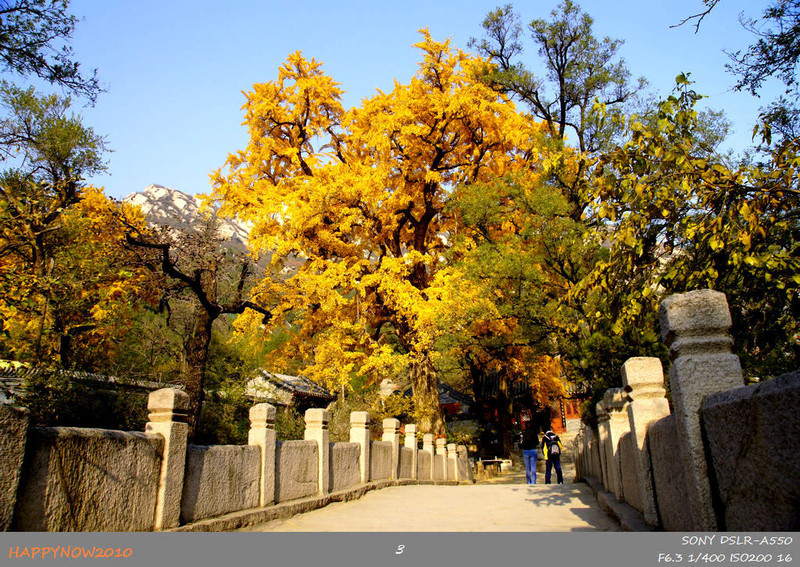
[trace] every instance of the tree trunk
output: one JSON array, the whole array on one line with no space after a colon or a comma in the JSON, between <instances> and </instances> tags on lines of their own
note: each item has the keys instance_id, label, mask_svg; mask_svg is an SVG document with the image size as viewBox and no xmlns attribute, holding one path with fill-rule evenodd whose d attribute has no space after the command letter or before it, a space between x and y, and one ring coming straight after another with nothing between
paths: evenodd
<instances>
[{"instance_id":1,"label":"tree trunk","mask_svg":"<svg viewBox=\"0 0 800 567\"><path fill-rule=\"evenodd\" d=\"M51 331L53 336L58 338L58 343L56 353L58 357L59 364L61 368L67 370L72 369L72 357L73 345L72 336L67 330L65 320L62 313L57 304L51 307L53 315L53 322Z\"/></svg>"},{"instance_id":2,"label":"tree trunk","mask_svg":"<svg viewBox=\"0 0 800 567\"><path fill-rule=\"evenodd\" d=\"M203 307L198 305L196 309L192 331L184 341L185 365L183 372L186 392L189 396L189 439L193 438L198 424L204 398L204 379L208 358L212 327L214 319Z\"/></svg>"},{"instance_id":3,"label":"tree trunk","mask_svg":"<svg viewBox=\"0 0 800 567\"><path fill-rule=\"evenodd\" d=\"M59 336L59 356L62 369L71 369L72 365L72 336L68 333L62 331Z\"/></svg>"},{"instance_id":4,"label":"tree trunk","mask_svg":"<svg viewBox=\"0 0 800 567\"><path fill-rule=\"evenodd\" d=\"M477 414L480 425L485 426L493 422L491 414L492 408L492 401L486 396L485 380L486 372L476 364L472 357L468 356L467 359L468 369L471 380L473 393L476 405L475 410Z\"/></svg>"},{"instance_id":5,"label":"tree trunk","mask_svg":"<svg viewBox=\"0 0 800 567\"><path fill-rule=\"evenodd\" d=\"M504 372L499 375L499 397L498 404L499 408L498 417L498 427L501 440L503 453L504 457L510 457L513 450L512 426L513 408L513 399L510 393L509 377Z\"/></svg>"},{"instance_id":6,"label":"tree trunk","mask_svg":"<svg viewBox=\"0 0 800 567\"><path fill-rule=\"evenodd\" d=\"M418 425L420 433L432 433L436 435L445 435L445 420L439 401L438 382L435 369L428 352L421 359L413 363L411 369L411 380L414 402L418 417Z\"/></svg>"}]
</instances>

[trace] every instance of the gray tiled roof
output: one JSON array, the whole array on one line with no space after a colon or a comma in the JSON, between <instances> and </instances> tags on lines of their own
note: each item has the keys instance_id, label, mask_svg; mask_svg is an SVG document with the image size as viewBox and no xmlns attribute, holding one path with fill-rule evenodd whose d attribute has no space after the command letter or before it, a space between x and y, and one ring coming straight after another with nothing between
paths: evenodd
<instances>
[{"instance_id":1,"label":"gray tiled roof","mask_svg":"<svg viewBox=\"0 0 800 567\"><path fill-rule=\"evenodd\" d=\"M122 380L116 377L80 371L57 370L62 374L80 381L93 382L103 385L128 387L152 391L162 388L171 388L184 389L184 385L169 383L164 383L147 380ZM0 401L9 401L18 396L25 380L42 372L40 368L19 366L15 367L0 367Z\"/></svg>"},{"instance_id":2,"label":"gray tiled roof","mask_svg":"<svg viewBox=\"0 0 800 567\"><path fill-rule=\"evenodd\" d=\"M332 393L322 386L303 376L293 376L282 374L269 372L265 370L260 375L260 377L282 389L291 393L296 396L305 397L313 397L333 400L335 397Z\"/></svg>"},{"instance_id":3,"label":"gray tiled roof","mask_svg":"<svg viewBox=\"0 0 800 567\"><path fill-rule=\"evenodd\" d=\"M440 380L438 381L439 403L442 404L448 404L459 403L465 406L469 406L475 402L470 395L460 392L448 384ZM403 394L406 397L412 397L413 391L411 387L408 387Z\"/></svg>"}]
</instances>

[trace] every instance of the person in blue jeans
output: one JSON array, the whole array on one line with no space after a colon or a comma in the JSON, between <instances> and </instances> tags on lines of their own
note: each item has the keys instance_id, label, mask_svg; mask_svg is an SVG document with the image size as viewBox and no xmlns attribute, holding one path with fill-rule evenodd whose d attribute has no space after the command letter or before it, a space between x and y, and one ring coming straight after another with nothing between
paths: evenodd
<instances>
[{"instance_id":1,"label":"person in blue jeans","mask_svg":"<svg viewBox=\"0 0 800 567\"><path fill-rule=\"evenodd\" d=\"M538 429L529 422L527 426L523 431L521 436L520 445L523 455L523 459L525 466L527 484L536 484L536 467L537 457L538 435Z\"/></svg>"}]
</instances>

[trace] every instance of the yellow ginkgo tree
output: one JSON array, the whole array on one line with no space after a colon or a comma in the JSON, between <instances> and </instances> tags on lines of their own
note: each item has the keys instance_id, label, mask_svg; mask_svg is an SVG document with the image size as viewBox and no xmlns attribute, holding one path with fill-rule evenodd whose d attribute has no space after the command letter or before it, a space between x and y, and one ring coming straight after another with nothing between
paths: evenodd
<instances>
[{"instance_id":1,"label":"yellow ginkgo tree","mask_svg":"<svg viewBox=\"0 0 800 567\"><path fill-rule=\"evenodd\" d=\"M301 360L304 373L338 389L359 374L373 380L389 372L409 372L421 431L444 431L432 354L437 327L430 319L436 308L435 285L449 270L445 255L458 229L457 216L446 207L457 186L482 182L521 170L540 176L550 161L543 126L517 111L512 103L476 79L481 60L433 39L425 29L417 46L423 55L417 73L407 85L396 82L391 92L379 92L348 111L342 107L340 86L323 73L321 63L297 53L290 55L274 81L253 86L243 110L250 137L245 149L230 155L223 168L214 173L212 198L224 213L252 223L250 247L258 254L271 253L275 275L261 283L258 293L275 307L269 329L288 326L293 332L280 350L281 356Z\"/></svg>"}]
</instances>

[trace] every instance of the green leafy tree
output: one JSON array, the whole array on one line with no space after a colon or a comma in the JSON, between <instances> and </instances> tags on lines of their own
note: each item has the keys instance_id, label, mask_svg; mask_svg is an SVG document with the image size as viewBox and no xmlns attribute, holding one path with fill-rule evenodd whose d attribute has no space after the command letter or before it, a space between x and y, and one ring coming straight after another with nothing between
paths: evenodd
<instances>
[{"instance_id":1,"label":"green leafy tree","mask_svg":"<svg viewBox=\"0 0 800 567\"><path fill-rule=\"evenodd\" d=\"M766 79L777 77L789 90L797 90L797 66L800 55L800 3L796 0L775 0L764 10L760 19L740 17L740 21L744 27L753 33L758 39L744 51L729 52L732 62L727 68L739 77L735 88L748 90L753 94L757 94Z\"/></svg>"},{"instance_id":2,"label":"green leafy tree","mask_svg":"<svg viewBox=\"0 0 800 567\"><path fill-rule=\"evenodd\" d=\"M147 421L147 394L140 391L129 392L116 387L106 387L88 377L58 369L39 367L28 376L15 402L29 410L32 424L37 426L52 427L56 426L85 427L139 431L143 430Z\"/></svg>"},{"instance_id":3,"label":"green leafy tree","mask_svg":"<svg viewBox=\"0 0 800 567\"><path fill-rule=\"evenodd\" d=\"M281 407L277 408L275 422L276 438L281 441L286 440L298 440L303 438L305 427L304 416L299 413L294 407Z\"/></svg>"},{"instance_id":4,"label":"green leafy tree","mask_svg":"<svg viewBox=\"0 0 800 567\"><path fill-rule=\"evenodd\" d=\"M470 44L495 65L484 77L489 83L522 101L534 115L547 123L552 137L563 140L571 134L575 135L575 143L582 152L592 153L606 146L614 133L613 124L595 111L597 102L615 111L635 96L646 84L642 78L634 84L631 80L631 74L618 54L623 41L607 38L597 39L592 31L593 19L571 0L564 0L552 11L550 20L535 19L526 26L538 50L545 72L538 75L518 59L523 53L521 20L510 4L489 13L483 23L485 36L482 40L473 39Z\"/></svg>"},{"instance_id":5,"label":"green leafy tree","mask_svg":"<svg viewBox=\"0 0 800 567\"><path fill-rule=\"evenodd\" d=\"M557 144L574 140L575 152L564 151L549 180L518 179L486 193L484 200L497 198L494 203L476 201L474 218L464 217L478 229L494 214L489 226L513 219L514 231L498 232L503 238L490 237L484 228L473 257L485 280L494 282L493 297L516 324L514 337L491 332L486 343L502 357L517 347L524 369L547 369L553 374L569 373L572 380L596 383L599 379L592 350L584 351L593 334L585 322L594 312L591 302L571 301L575 288L608 251L600 245L606 238L601 232L590 232L585 216L594 206L587 188L596 157L622 140L626 132L625 112L633 112L644 104L639 96L646 83L642 78L635 82L619 54L623 41L594 36L592 18L571 0L561 1L548 20L535 19L526 26L540 57L541 74L523 60L523 26L510 4L496 9L483 21L484 38L470 43L492 63L483 71L484 82L524 103L534 116L545 121L551 137ZM485 374L480 362L488 353L473 352L469 362L471 373ZM553 377L540 370L538 380L552 388ZM538 396L535 388L533 396L541 406L547 403L546 396ZM557 372L552 361L560 361L561 369ZM595 339L602 336L595 328Z\"/></svg>"},{"instance_id":6,"label":"green leafy tree","mask_svg":"<svg viewBox=\"0 0 800 567\"><path fill-rule=\"evenodd\" d=\"M459 187L451 206L462 222L449 257L461 281L469 284L454 285L451 299L443 304L439 320L442 327L440 348L458 360L480 407L500 419L484 419L493 422L506 454L510 453L513 409L522 407L535 411L547 406L551 398L563 394L562 380L566 377L558 338L565 328L565 319L571 320L581 314L562 312L559 308L569 292L590 270L602 248L590 239L583 224L570 218L570 207L563 195L546 177L534 178L526 173L485 184ZM488 395L484 383L490 375L498 380L499 392ZM520 395L519 384L524 384L525 396Z\"/></svg>"},{"instance_id":7,"label":"green leafy tree","mask_svg":"<svg viewBox=\"0 0 800 567\"><path fill-rule=\"evenodd\" d=\"M796 366L800 352L796 314L800 308L800 270L797 144L784 145L767 164L730 167L721 159L700 149L694 136L698 115L694 107L700 96L692 90L686 76L678 76L679 90L660 104L656 128L634 123L630 142L602 156L591 190L599 226L607 226L610 254L574 292L585 301L593 301L598 309L588 323L591 329L608 329L618 337L629 336L643 346L654 342L650 335L658 303L665 294L709 287L727 293L734 320L733 335L747 376L766 377Z\"/></svg>"},{"instance_id":8,"label":"green leafy tree","mask_svg":"<svg viewBox=\"0 0 800 567\"><path fill-rule=\"evenodd\" d=\"M740 19L741 24L758 38L747 50L728 53L732 61L727 68L739 78L734 88L748 91L757 96L764 82L772 77L780 80L786 87L784 94L761 110L761 127L754 130L754 138L760 129L762 144L760 149L768 151L773 141L791 144L798 136L800 130L798 101L800 97L797 78L797 61L800 54L800 3L796 0L776 0L765 9L760 19Z\"/></svg>"},{"instance_id":9,"label":"green leafy tree","mask_svg":"<svg viewBox=\"0 0 800 567\"><path fill-rule=\"evenodd\" d=\"M754 130L754 138L760 133L763 141L759 149L769 152L773 140L790 142L798 136L798 104L797 61L800 54L800 3L796 0L775 0L763 10L761 18L749 18L741 14L739 20L743 27L753 33L757 40L746 49L733 52L725 51L732 61L726 68L739 78L733 87L738 90L746 90L758 96L765 81L775 77L787 87L784 94L761 110L760 123ZM718 4L720 0L702 0L707 9L685 19L677 25L681 25L695 19L695 30L699 31L701 22Z\"/></svg>"},{"instance_id":10,"label":"green leafy tree","mask_svg":"<svg viewBox=\"0 0 800 567\"><path fill-rule=\"evenodd\" d=\"M79 63L74 60L73 50L69 44L78 19L68 12L69 1L65 0L1 0L0 5L0 61L5 71L25 77L34 76L52 84L59 85L67 91L93 102L101 91L96 71L90 76L82 76Z\"/></svg>"},{"instance_id":11,"label":"green leafy tree","mask_svg":"<svg viewBox=\"0 0 800 567\"><path fill-rule=\"evenodd\" d=\"M121 343L114 357L109 360L108 373L131 380L147 380L162 384L176 384L180 382L180 365L182 337L170 323L167 310L159 310L158 305L153 305L145 305L135 313L131 321L132 327L131 331Z\"/></svg>"},{"instance_id":12,"label":"green leafy tree","mask_svg":"<svg viewBox=\"0 0 800 567\"><path fill-rule=\"evenodd\" d=\"M39 95L32 88L22 89L4 81L0 85L0 101L7 114L0 124L0 159L11 166L0 174L0 196L3 208L2 226L6 237L5 245L0 250L0 254L13 253L22 257L37 271L41 272L48 261L44 244L45 237L57 224L62 213L79 201L83 178L105 170L103 156L106 150L104 139L82 124L81 116L69 113L71 101L54 95Z\"/></svg>"},{"instance_id":13,"label":"green leafy tree","mask_svg":"<svg viewBox=\"0 0 800 567\"><path fill-rule=\"evenodd\" d=\"M51 95L47 96L36 93L33 87L23 89L3 80L0 84L0 98L5 114L0 125L0 159L9 167L0 174L0 227L3 237L0 247L0 257L10 254L20 257L40 276L46 270L47 256L44 246L46 235L56 227L62 213L79 201L83 178L104 170L103 155L106 149L104 140L90 128L84 126L80 117L69 113L71 99ZM86 79L80 75L78 63L72 59L72 50L68 43L77 19L67 12L68 2L64 0L1 0L0 5L0 56L5 72L26 77L33 75L94 101L100 90L95 76Z\"/></svg>"},{"instance_id":14,"label":"green leafy tree","mask_svg":"<svg viewBox=\"0 0 800 567\"><path fill-rule=\"evenodd\" d=\"M15 334L9 348L23 358L54 360L64 367L87 363L93 355L75 357L74 342L78 340L104 341L114 334L115 323L123 322L130 311L125 302L146 293L146 286L137 276L133 258L122 248L122 234L114 232L110 201L98 190L83 186L83 177L103 169L104 141L69 111L69 100L52 95L44 96L3 82L0 92L8 116L0 123L0 154L11 166L0 174L0 298L4 304L2 329Z\"/></svg>"}]
</instances>

